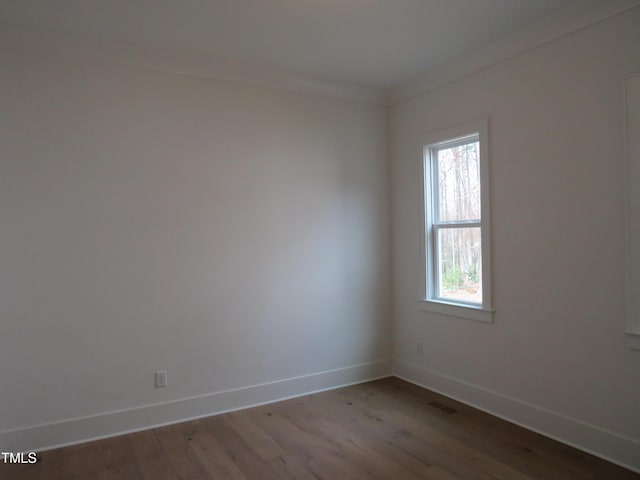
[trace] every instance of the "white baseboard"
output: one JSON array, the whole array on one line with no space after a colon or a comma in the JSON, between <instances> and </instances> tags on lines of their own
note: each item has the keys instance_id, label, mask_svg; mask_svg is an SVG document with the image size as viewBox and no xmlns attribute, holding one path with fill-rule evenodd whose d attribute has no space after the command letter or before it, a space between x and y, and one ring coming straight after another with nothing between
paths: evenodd
<instances>
[{"instance_id":1,"label":"white baseboard","mask_svg":"<svg viewBox=\"0 0 640 480\"><path fill-rule=\"evenodd\" d=\"M470 383L425 368L408 362L398 360L393 363L393 375L410 382L442 394L496 416L624 467L640 473L640 441L528 403Z\"/></svg>"},{"instance_id":2,"label":"white baseboard","mask_svg":"<svg viewBox=\"0 0 640 480\"><path fill-rule=\"evenodd\" d=\"M41 451L142 430L273 402L321 391L364 382L390 375L391 360L380 360L374 362L346 367L242 388L218 392L159 404L147 405L125 410L109 412L86 417L70 419L13 430L0 432L0 451L18 452Z\"/></svg>"},{"instance_id":3,"label":"white baseboard","mask_svg":"<svg viewBox=\"0 0 640 480\"><path fill-rule=\"evenodd\" d=\"M0 451L22 452L46 450L90 441L274 402L321 391L364 382L392 375L432 390L514 423L632 470L640 473L639 441L530 404L408 362L394 361L392 370L390 359L372 362L231 390L224 391L168 402L23 428L0 432Z\"/></svg>"}]
</instances>

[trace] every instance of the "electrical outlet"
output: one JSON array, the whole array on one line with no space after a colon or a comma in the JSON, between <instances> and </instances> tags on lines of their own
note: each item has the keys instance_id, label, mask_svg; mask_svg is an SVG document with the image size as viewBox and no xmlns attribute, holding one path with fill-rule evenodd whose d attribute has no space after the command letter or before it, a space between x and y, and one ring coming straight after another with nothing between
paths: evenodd
<instances>
[{"instance_id":1,"label":"electrical outlet","mask_svg":"<svg viewBox=\"0 0 640 480\"><path fill-rule=\"evenodd\" d=\"M157 371L155 374L155 388L162 388L167 386L167 371Z\"/></svg>"},{"instance_id":2,"label":"electrical outlet","mask_svg":"<svg viewBox=\"0 0 640 480\"><path fill-rule=\"evenodd\" d=\"M421 342L417 342L416 345L416 354L419 355L423 355L423 345Z\"/></svg>"}]
</instances>

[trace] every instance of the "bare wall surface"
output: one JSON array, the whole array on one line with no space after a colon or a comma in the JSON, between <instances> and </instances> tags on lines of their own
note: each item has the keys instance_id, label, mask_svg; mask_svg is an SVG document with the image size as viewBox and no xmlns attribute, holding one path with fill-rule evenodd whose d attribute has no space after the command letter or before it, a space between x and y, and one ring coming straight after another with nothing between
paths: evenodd
<instances>
[{"instance_id":1,"label":"bare wall surface","mask_svg":"<svg viewBox=\"0 0 640 480\"><path fill-rule=\"evenodd\" d=\"M590 434L609 433L628 446L628 454L616 459L640 469L636 455L640 444L640 354L627 348L624 316L623 77L640 70L640 9L635 9L396 105L391 110L391 146L393 257L394 357L402 371L423 372L412 379L429 379L468 402L491 393L494 412L513 417L517 410L544 413L549 419L567 418L574 427L588 425ZM418 311L420 183L420 135L489 116L495 323L486 324ZM595 449L578 433L566 435L564 439ZM504 399L514 406L514 415L497 406ZM551 434L550 429L533 419L528 425ZM422 342L424 354L417 354L416 342ZM616 452L596 452L611 456Z\"/></svg>"},{"instance_id":2,"label":"bare wall surface","mask_svg":"<svg viewBox=\"0 0 640 480\"><path fill-rule=\"evenodd\" d=\"M389 357L387 128L385 107L368 104L224 83L198 78L40 54L0 50L0 143L3 152L0 161L0 300L2 320L0 342L0 377L2 386L1 431L166 402L374 362ZM169 387L153 389L153 372L167 369Z\"/></svg>"},{"instance_id":3,"label":"bare wall surface","mask_svg":"<svg viewBox=\"0 0 640 480\"><path fill-rule=\"evenodd\" d=\"M54 48L48 55L0 47L0 226L0 327L0 445L5 450L52 446L257 403L386 374L392 349L397 374L638 470L640 442L640 354L629 349L624 336L623 76L640 71L640 12L637 8L391 107L228 83L125 66L91 48L93 60L75 59ZM423 134L489 116L495 321L492 325L419 312L419 139ZM154 371L168 370L168 388L153 389ZM389 213L389 164L392 196Z\"/></svg>"}]
</instances>

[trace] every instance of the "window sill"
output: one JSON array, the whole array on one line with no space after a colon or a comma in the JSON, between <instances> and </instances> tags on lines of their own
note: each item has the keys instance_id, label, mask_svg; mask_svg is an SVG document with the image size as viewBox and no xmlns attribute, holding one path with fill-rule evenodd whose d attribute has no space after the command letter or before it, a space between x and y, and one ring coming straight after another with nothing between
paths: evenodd
<instances>
[{"instance_id":1,"label":"window sill","mask_svg":"<svg viewBox=\"0 0 640 480\"><path fill-rule=\"evenodd\" d=\"M421 311L472 320L489 323L493 323L493 316L494 310L479 307L448 303L443 301L427 300L419 300L419 307Z\"/></svg>"},{"instance_id":2,"label":"window sill","mask_svg":"<svg viewBox=\"0 0 640 480\"><path fill-rule=\"evenodd\" d=\"M627 338L627 342L630 349L640 351L640 332L638 332L626 331L625 333Z\"/></svg>"}]
</instances>

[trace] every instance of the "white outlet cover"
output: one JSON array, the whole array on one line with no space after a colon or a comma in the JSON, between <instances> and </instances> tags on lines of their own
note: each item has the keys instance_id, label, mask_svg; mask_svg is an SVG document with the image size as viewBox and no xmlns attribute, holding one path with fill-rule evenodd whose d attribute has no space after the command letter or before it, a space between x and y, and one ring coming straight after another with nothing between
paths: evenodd
<instances>
[{"instance_id":1,"label":"white outlet cover","mask_svg":"<svg viewBox=\"0 0 640 480\"><path fill-rule=\"evenodd\" d=\"M165 371L159 371L155 373L155 387L158 388L162 388L167 386L167 372Z\"/></svg>"}]
</instances>

